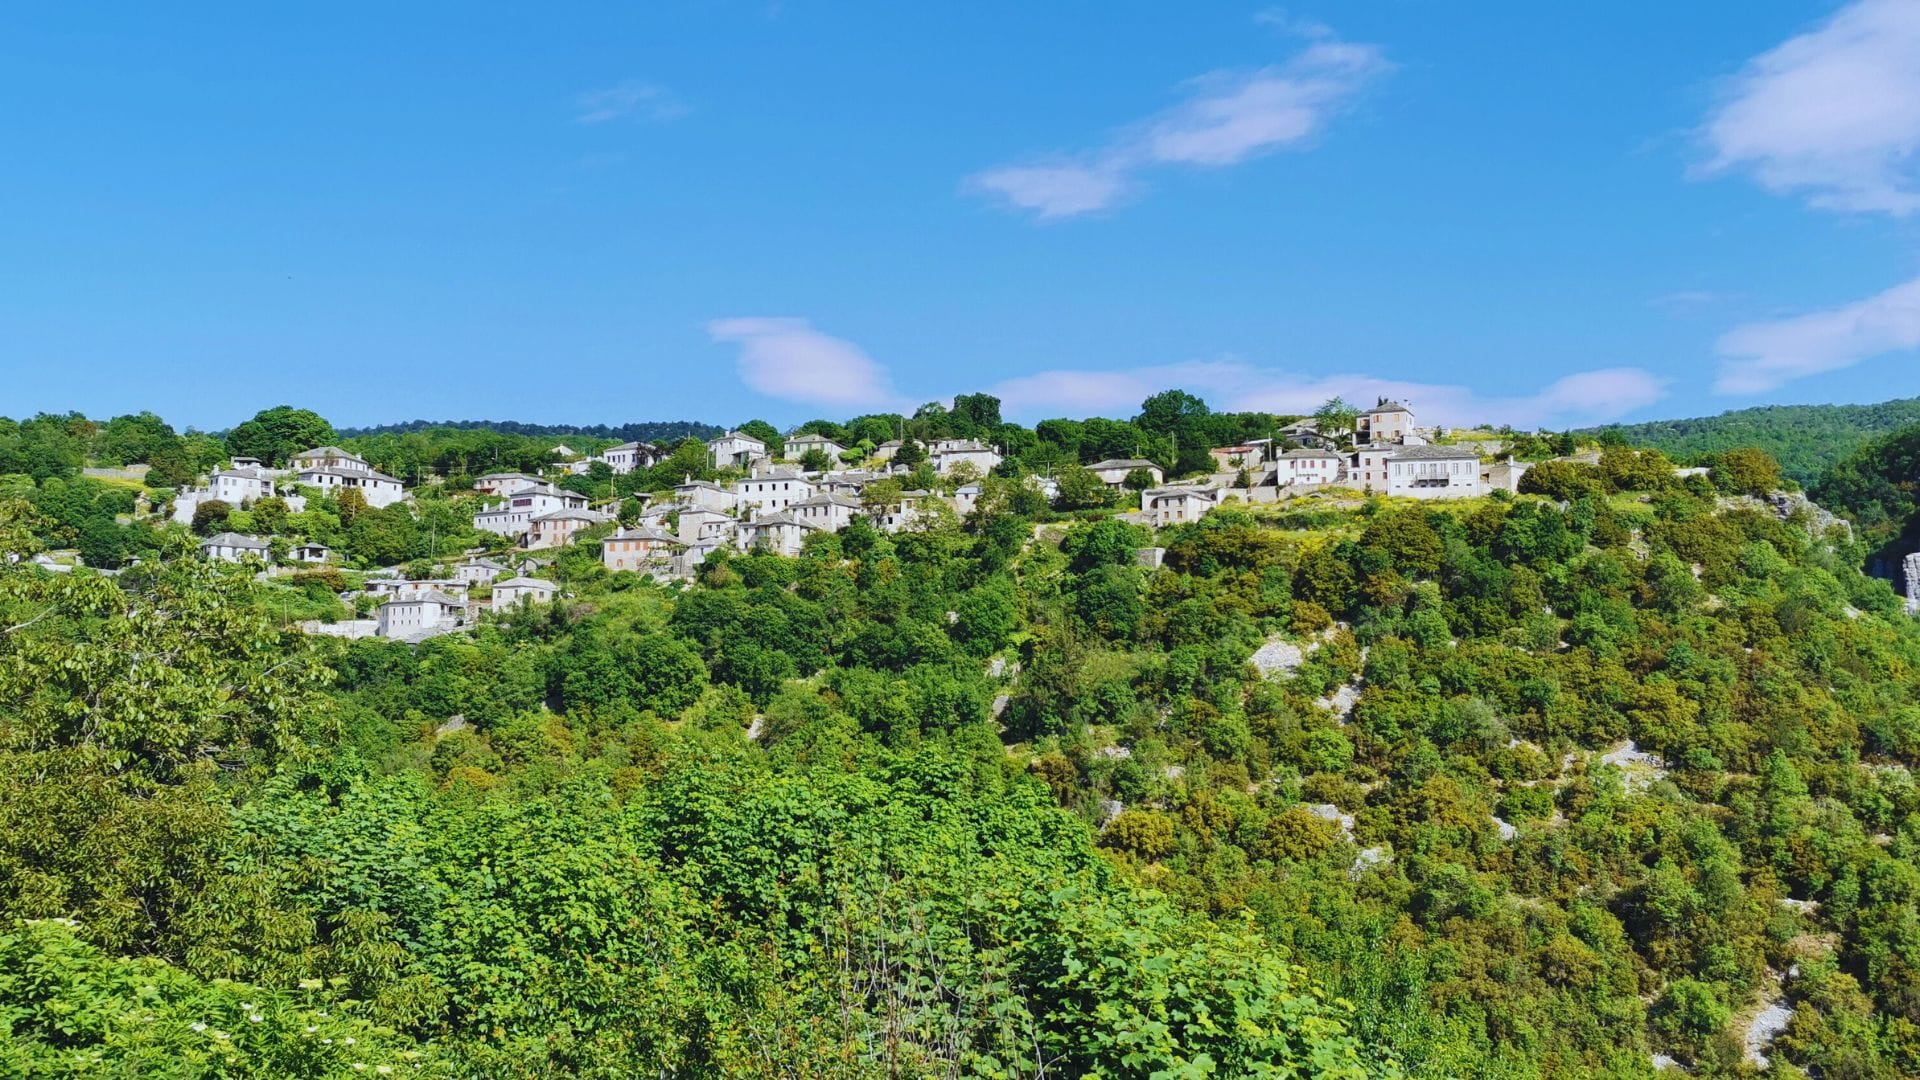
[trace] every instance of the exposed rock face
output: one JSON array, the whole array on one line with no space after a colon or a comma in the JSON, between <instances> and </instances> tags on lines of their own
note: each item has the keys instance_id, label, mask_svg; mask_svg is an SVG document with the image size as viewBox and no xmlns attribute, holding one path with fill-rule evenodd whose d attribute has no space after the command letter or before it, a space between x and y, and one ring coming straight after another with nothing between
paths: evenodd
<instances>
[{"instance_id":1,"label":"exposed rock face","mask_svg":"<svg viewBox=\"0 0 1920 1080\"><path fill-rule=\"evenodd\" d=\"M1802 492L1776 492L1767 496L1765 500L1782 520L1787 520L1804 510L1808 514L1813 533L1818 536L1834 525L1839 525L1851 534L1851 523L1814 503Z\"/></svg>"},{"instance_id":2,"label":"exposed rock face","mask_svg":"<svg viewBox=\"0 0 1920 1080\"><path fill-rule=\"evenodd\" d=\"M1909 612L1920 612L1920 551L1906 555L1902 563L1903 578L1905 589L1906 605Z\"/></svg>"}]
</instances>

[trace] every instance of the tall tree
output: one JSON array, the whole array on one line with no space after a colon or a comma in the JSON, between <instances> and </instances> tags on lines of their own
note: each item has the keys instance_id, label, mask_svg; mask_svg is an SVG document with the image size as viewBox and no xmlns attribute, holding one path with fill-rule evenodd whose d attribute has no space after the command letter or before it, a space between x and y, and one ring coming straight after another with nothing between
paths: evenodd
<instances>
[{"instance_id":1,"label":"tall tree","mask_svg":"<svg viewBox=\"0 0 1920 1080\"><path fill-rule=\"evenodd\" d=\"M273 466L284 465L291 454L336 441L337 435L332 425L313 411L282 405L258 412L253 418L238 425L227 436L228 447L233 455L255 457Z\"/></svg>"}]
</instances>

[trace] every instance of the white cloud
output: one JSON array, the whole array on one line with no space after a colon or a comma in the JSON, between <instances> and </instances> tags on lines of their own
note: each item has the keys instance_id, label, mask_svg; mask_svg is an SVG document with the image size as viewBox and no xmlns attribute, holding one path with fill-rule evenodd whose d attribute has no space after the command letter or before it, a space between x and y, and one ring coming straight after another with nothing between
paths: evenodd
<instances>
[{"instance_id":1,"label":"white cloud","mask_svg":"<svg viewBox=\"0 0 1920 1080\"><path fill-rule=\"evenodd\" d=\"M850 409L899 409L908 407L893 386L888 370L852 343L814 330L804 318L747 317L715 320L706 327L714 342L738 345L737 368L742 379L751 389L768 396L799 403Z\"/></svg>"},{"instance_id":2,"label":"white cloud","mask_svg":"<svg viewBox=\"0 0 1920 1080\"><path fill-rule=\"evenodd\" d=\"M1663 399L1666 381L1640 368L1620 367L1577 373L1560 378L1535 393L1523 395L1481 395L1463 386L1390 379L1356 373L1313 376L1226 360L1107 370L1052 370L1006 380L992 389L1009 415L1033 419L1051 416L1132 415L1146 397L1165 389L1182 388L1206 398L1213 407L1224 410L1308 413L1334 395L1362 405L1383 396L1411 403L1424 421L1451 424L1485 422L1560 427L1606 422Z\"/></svg>"},{"instance_id":3,"label":"white cloud","mask_svg":"<svg viewBox=\"0 0 1920 1080\"><path fill-rule=\"evenodd\" d=\"M1377 46L1331 40L1320 27L1318 38L1285 63L1248 72L1215 72L1191 81L1187 100L1122 131L1101 148L1053 160L998 166L969 177L967 187L997 196L1013 209L1029 211L1044 220L1073 216L1110 207L1135 187L1138 174L1160 166L1220 168L1270 153L1308 145L1333 115L1352 102L1367 86L1393 68Z\"/></svg>"},{"instance_id":4,"label":"white cloud","mask_svg":"<svg viewBox=\"0 0 1920 1080\"><path fill-rule=\"evenodd\" d=\"M580 124L600 124L631 116L653 121L668 121L687 115L688 107L666 88L633 80L627 80L610 87L584 93L576 97L574 122Z\"/></svg>"},{"instance_id":5,"label":"white cloud","mask_svg":"<svg viewBox=\"0 0 1920 1080\"><path fill-rule=\"evenodd\" d=\"M1119 170L1069 163L1060 165L1033 165L1009 166L987 170L971 178L970 183L976 189L996 195L1015 208L1031 211L1042 220L1072 216L1108 207L1118 201L1127 186Z\"/></svg>"},{"instance_id":6,"label":"white cloud","mask_svg":"<svg viewBox=\"0 0 1920 1080\"><path fill-rule=\"evenodd\" d=\"M1920 4L1910 0L1858 0L1841 9L1819 28L1791 39L1750 61L1732 81L1701 132L1712 157L1702 168L1708 173L1743 170L1771 192L1804 195L1815 206L1846 211L1872 211L1904 216L1920 210Z\"/></svg>"},{"instance_id":7,"label":"white cloud","mask_svg":"<svg viewBox=\"0 0 1920 1080\"><path fill-rule=\"evenodd\" d=\"M1769 391L1795 379L1851 366L1865 359L1893 352L1920 349L1920 279L1912 280L1861 301L1792 318L1741 325L1721 337L1716 348L1723 357L1715 390L1720 393L1747 394Z\"/></svg>"}]
</instances>

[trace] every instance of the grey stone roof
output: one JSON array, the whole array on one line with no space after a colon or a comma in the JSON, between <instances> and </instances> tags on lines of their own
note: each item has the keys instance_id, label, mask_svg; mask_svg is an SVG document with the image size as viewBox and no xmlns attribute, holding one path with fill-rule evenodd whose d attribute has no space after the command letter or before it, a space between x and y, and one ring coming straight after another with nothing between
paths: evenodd
<instances>
[{"instance_id":1,"label":"grey stone roof","mask_svg":"<svg viewBox=\"0 0 1920 1080\"><path fill-rule=\"evenodd\" d=\"M538 588L550 591L557 591L558 585L552 581L525 576L516 577L495 583L493 587L496 592L503 588Z\"/></svg>"},{"instance_id":2,"label":"grey stone roof","mask_svg":"<svg viewBox=\"0 0 1920 1080\"><path fill-rule=\"evenodd\" d=\"M318 475L329 475L343 477L375 479L397 484L401 483L398 479L370 468L366 470L351 470L323 467L307 467L298 470L299 476Z\"/></svg>"},{"instance_id":3,"label":"grey stone roof","mask_svg":"<svg viewBox=\"0 0 1920 1080\"><path fill-rule=\"evenodd\" d=\"M1383 399L1375 406L1364 411L1371 413L1400 412L1411 413L1411 409L1404 405L1395 401Z\"/></svg>"},{"instance_id":4,"label":"grey stone roof","mask_svg":"<svg viewBox=\"0 0 1920 1080\"><path fill-rule=\"evenodd\" d=\"M1149 460L1137 459L1109 459L1086 466L1091 471L1104 471L1123 468L1128 469L1141 468L1158 469L1157 465Z\"/></svg>"},{"instance_id":5,"label":"grey stone roof","mask_svg":"<svg viewBox=\"0 0 1920 1080\"><path fill-rule=\"evenodd\" d=\"M429 591L396 598L383 602L382 607L415 603L435 603L445 607L463 608L465 602L437 591Z\"/></svg>"},{"instance_id":6,"label":"grey stone roof","mask_svg":"<svg viewBox=\"0 0 1920 1080\"><path fill-rule=\"evenodd\" d=\"M838 492L820 494L789 504L793 508L834 505L852 509L862 509L863 503Z\"/></svg>"},{"instance_id":7,"label":"grey stone roof","mask_svg":"<svg viewBox=\"0 0 1920 1080\"><path fill-rule=\"evenodd\" d=\"M1388 448L1389 457L1395 460L1479 460L1479 454L1468 449L1427 445L1413 445L1411 446L1397 446Z\"/></svg>"},{"instance_id":8,"label":"grey stone roof","mask_svg":"<svg viewBox=\"0 0 1920 1080\"><path fill-rule=\"evenodd\" d=\"M676 537L660 530L644 527L623 529L608 538L614 540L652 540L678 544L682 542Z\"/></svg>"},{"instance_id":9,"label":"grey stone roof","mask_svg":"<svg viewBox=\"0 0 1920 1080\"><path fill-rule=\"evenodd\" d=\"M294 460L304 458L324 456L339 457L359 461L366 461L362 457L337 446L327 445L291 455Z\"/></svg>"},{"instance_id":10,"label":"grey stone roof","mask_svg":"<svg viewBox=\"0 0 1920 1080\"><path fill-rule=\"evenodd\" d=\"M263 551L268 550L268 543L257 538L228 531L210 536L199 545L202 549L213 547L231 547Z\"/></svg>"},{"instance_id":11,"label":"grey stone roof","mask_svg":"<svg viewBox=\"0 0 1920 1080\"><path fill-rule=\"evenodd\" d=\"M1338 459L1342 456L1334 451L1305 449L1296 449L1279 454L1280 459L1320 459L1333 458Z\"/></svg>"}]
</instances>

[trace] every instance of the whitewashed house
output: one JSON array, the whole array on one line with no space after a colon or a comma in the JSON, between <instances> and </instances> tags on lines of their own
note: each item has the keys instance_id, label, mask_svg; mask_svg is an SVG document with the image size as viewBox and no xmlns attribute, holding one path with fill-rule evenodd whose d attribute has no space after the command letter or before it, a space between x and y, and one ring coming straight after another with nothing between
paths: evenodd
<instances>
[{"instance_id":1,"label":"whitewashed house","mask_svg":"<svg viewBox=\"0 0 1920 1080\"><path fill-rule=\"evenodd\" d=\"M817 526L794 518L784 513L775 513L740 525L737 533L738 543L742 550L759 550L789 556L799 555L807 534L818 530Z\"/></svg>"},{"instance_id":2,"label":"whitewashed house","mask_svg":"<svg viewBox=\"0 0 1920 1080\"><path fill-rule=\"evenodd\" d=\"M787 512L796 519L829 531L837 532L844 528L865 509L858 499L843 494L823 492L790 505Z\"/></svg>"},{"instance_id":3,"label":"whitewashed house","mask_svg":"<svg viewBox=\"0 0 1920 1080\"><path fill-rule=\"evenodd\" d=\"M1150 489L1142 493L1142 510L1149 524L1157 528L1196 520L1217 506L1221 495L1213 489L1182 486Z\"/></svg>"},{"instance_id":4,"label":"whitewashed house","mask_svg":"<svg viewBox=\"0 0 1920 1080\"><path fill-rule=\"evenodd\" d=\"M598 455L599 459L605 461L616 475L623 475L631 472L638 468L651 467L659 458L659 450L651 444L637 441L631 441L609 449Z\"/></svg>"},{"instance_id":5,"label":"whitewashed house","mask_svg":"<svg viewBox=\"0 0 1920 1080\"><path fill-rule=\"evenodd\" d=\"M492 587L491 602L493 610L497 611L514 606L524 601L536 603L548 603L557 595L557 584L548 580L524 576L517 576L495 583Z\"/></svg>"},{"instance_id":6,"label":"whitewashed house","mask_svg":"<svg viewBox=\"0 0 1920 1080\"><path fill-rule=\"evenodd\" d=\"M995 449L975 440L955 439L934 440L929 448L928 457L937 474L946 475L963 464L971 465L981 477L988 475L1003 461L1002 455Z\"/></svg>"},{"instance_id":7,"label":"whitewashed house","mask_svg":"<svg viewBox=\"0 0 1920 1080\"><path fill-rule=\"evenodd\" d=\"M258 538L230 532L223 532L204 539L199 546L200 553L207 558L238 563L250 557L265 561L270 561L270 550L267 542Z\"/></svg>"},{"instance_id":8,"label":"whitewashed house","mask_svg":"<svg viewBox=\"0 0 1920 1080\"><path fill-rule=\"evenodd\" d=\"M831 438L815 433L801 435L789 436L784 441L783 456L790 461L796 461L810 450L818 449L827 455L831 461L837 461L847 448Z\"/></svg>"},{"instance_id":9,"label":"whitewashed house","mask_svg":"<svg viewBox=\"0 0 1920 1080\"><path fill-rule=\"evenodd\" d=\"M797 471L781 468L767 468L736 482L732 489L740 509L765 514L778 513L793 503L811 497L815 492L815 486Z\"/></svg>"},{"instance_id":10,"label":"whitewashed house","mask_svg":"<svg viewBox=\"0 0 1920 1080\"><path fill-rule=\"evenodd\" d=\"M404 500L404 486L398 479L376 471L360 472L322 468L306 468L296 473L297 483L317 488L330 495L336 495L346 489L358 489L369 507L379 509Z\"/></svg>"},{"instance_id":11,"label":"whitewashed house","mask_svg":"<svg viewBox=\"0 0 1920 1080\"><path fill-rule=\"evenodd\" d=\"M1385 491L1388 481L1387 462L1396 450L1401 449L1396 445L1363 445L1354 451L1352 466L1349 470L1348 479L1352 485L1371 491Z\"/></svg>"},{"instance_id":12,"label":"whitewashed house","mask_svg":"<svg viewBox=\"0 0 1920 1080\"><path fill-rule=\"evenodd\" d=\"M493 581L497 576L507 570L506 566L493 560L485 558L476 558L459 563L454 569L455 580L460 584L469 588L474 585Z\"/></svg>"},{"instance_id":13,"label":"whitewashed house","mask_svg":"<svg viewBox=\"0 0 1920 1080\"><path fill-rule=\"evenodd\" d=\"M1471 450L1423 445L1409 445L1396 448L1386 461L1387 479L1385 489L1388 494L1425 498L1445 498L1475 496L1483 493L1481 469L1478 455Z\"/></svg>"},{"instance_id":14,"label":"whitewashed house","mask_svg":"<svg viewBox=\"0 0 1920 1080\"><path fill-rule=\"evenodd\" d=\"M950 501L957 515L963 519L972 514L984 489L980 483L969 483L956 488Z\"/></svg>"},{"instance_id":15,"label":"whitewashed house","mask_svg":"<svg viewBox=\"0 0 1920 1080\"><path fill-rule=\"evenodd\" d=\"M729 431L707 443L710 457L715 468L748 468L757 460L767 457L767 446L763 441L738 431Z\"/></svg>"},{"instance_id":16,"label":"whitewashed house","mask_svg":"<svg viewBox=\"0 0 1920 1080\"><path fill-rule=\"evenodd\" d=\"M612 515L585 509L569 509L556 511L533 518L519 542L522 548L530 550L560 547L572 543L581 532L614 520Z\"/></svg>"},{"instance_id":17,"label":"whitewashed house","mask_svg":"<svg viewBox=\"0 0 1920 1080\"><path fill-rule=\"evenodd\" d=\"M358 488L369 507L384 508L405 499L404 486L401 481L376 470L364 459L341 448L326 445L296 454L289 460L297 482L333 495L348 488Z\"/></svg>"},{"instance_id":18,"label":"whitewashed house","mask_svg":"<svg viewBox=\"0 0 1920 1080\"><path fill-rule=\"evenodd\" d=\"M1275 483L1280 486L1318 486L1335 483L1340 479L1345 466L1345 457L1332 451L1316 449L1297 449L1282 453L1275 461Z\"/></svg>"},{"instance_id":19,"label":"whitewashed house","mask_svg":"<svg viewBox=\"0 0 1920 1080\"><path fill-rule=\"evenodd\" d=\"M475 480L475 490L489 495L504 496L518 491L546 486L546 482L541 477L521 472L499 472L482 475Z\"/></svg>"},{"instance_id":20,"label":"whitewashed house","mask_svg":"<svg viewBox=\"0 0 1920 1080\"><path fill-rule=\"evenodd\" d=\"M602 541L602 564L610 571L642 571L665 566L676 552L687 547L680 539L670 534L654 528L642 527L623 529Z\"/></svg>"},{"instance_id":21,"label":"whitewashed house","mask_svg":"<svg viewBox=\"0 0 1920 1080\"><path fill-rule=\"evenodd\" d=\"M351 452L331 445L311 449L294 454L289 459L289 469L295 473L308 468L323 468L359 472L375 471L367 460Z\"/></svg>"},{"instance_id":22,"label":"whitewashed house","mask_svg":"<svg viewBox=\"0 0 1920 1080\"><path fill-rule=\"evenodd\" d=\"M459 588L462 583L457 579L428 579L370 578L363 583L363 590L370 595L394 598L404 598L448 591Z\"/></svg>"},{"instance_id":23,"label":"whitewashed house","mask_svg":"<svg viewBox=\"0 0 1920 1080\"><path fill-rule=\"evenodd\" d=\"M465 606L462 601L440 592L426 591L389 599L379 607L376 632L378 636L395 639L418 639L449 631L458 627L464 618Z\"/></svg>"},{"instance_id":24,"label":"whitewashed house","mask_svg":"<svg viewBox=\"0 0 1920 1080\"><path fill-rule=\"evenodd\" d=\"M211 497L235 507L246 505L276 493L272 475L264 467L256 466L238 466L214 472L209 479L208 491Z\"/></svg>"},{"instance_id":25,"label":"whitewashed house","mask_svg":"<svg viewBox=\"0 0 1920 1080\"><path fill-rule=\"evenodd\" d=\"M1128 476L1138 469L1145 469L1151 477L1153 487L1164 483L1164 475L1160 467L1148 460L1135 458L1133 459L1107 459L1090 465L1086 468L1095 474L1110 488L1119 488L1123 486Z\"/></svg>"},{"instance_id":26,"label":"whitewashed house","mask_svg":"<svg viewBox=\"0 0 1920 1080\"><path fill-rule=\"evenodd\" d=\"M544 488L532 488L516 492L506 497L504 501L476 512L473 523L476 529L510 537L524 535L535 518L562 511L584 510L588 502L586 496L548 486Z\"/></svg>"}]
</instances>

